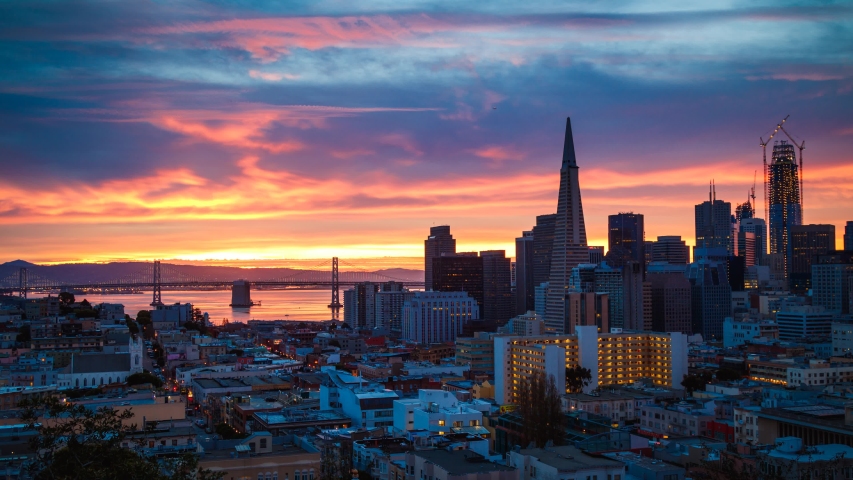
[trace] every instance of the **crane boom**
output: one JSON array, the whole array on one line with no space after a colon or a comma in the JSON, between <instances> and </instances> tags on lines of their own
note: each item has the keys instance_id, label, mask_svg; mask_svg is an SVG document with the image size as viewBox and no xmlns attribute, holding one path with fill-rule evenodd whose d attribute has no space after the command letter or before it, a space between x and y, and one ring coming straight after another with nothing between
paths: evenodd
<instances>
[{"instance_id":1,"label":"crane boom","mask_svg":"<svg viewBox=\"0 0 853 480\"><path fill-rule=\"evenodd\" d=\"M784 124L791 115L787 115L776 127L773 132L765 142L761 136L760 139L760 146L762 147L763 155L764 177L764 195L765 217L765 221L769 223L769 219L768 174L766 155L766 147L772 138L781 130Z\"/></svg>"}]
</instances>

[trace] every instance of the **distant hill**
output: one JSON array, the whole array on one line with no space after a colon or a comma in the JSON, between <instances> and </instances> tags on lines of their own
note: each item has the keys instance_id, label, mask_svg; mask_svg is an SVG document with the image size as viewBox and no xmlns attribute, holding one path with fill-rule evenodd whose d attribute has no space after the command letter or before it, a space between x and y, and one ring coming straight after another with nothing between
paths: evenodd
<instances>
[{"instance_id":1,"label":"distant hill","mask_svg":"<svg viewBox=\"0 0 853 480\"><path fill-rule=\"evenodd\" d=\"M120 279L126 282L151 280L152 270L152 262L117 262L102 264L77 264L39 265L20 260L0 264L0 283L15 285L20 268L27 267L30 279L41 278L50 279L60 283L95 283L113 281ZM250 281L258 281L279 279L306 271L292 268L244 268L225 266L184 265L163 262L161 266L164 278L178 275L182 278L191 278L201 281L231 281L239 279ZM375 271L375 273L403 281L420 282L424 281L424 272L419 270L393 268ZM341 275L351 270L343 266ZM321 272L330 272L326 268Z\"/></svg>"}]
</instances>

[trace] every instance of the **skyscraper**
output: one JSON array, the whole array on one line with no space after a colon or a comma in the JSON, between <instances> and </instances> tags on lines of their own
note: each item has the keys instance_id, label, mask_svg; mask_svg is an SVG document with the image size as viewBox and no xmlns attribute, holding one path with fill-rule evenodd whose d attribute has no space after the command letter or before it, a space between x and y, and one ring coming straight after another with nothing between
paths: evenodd
<instances>
[{"instance_id":1,"label":"skyscraper","mask_svg":"<svg viewBox=\"0 0 853 480\"><path fill-rule=\"evenodd\" d=\"M619 262L608 262L614 267L622 268L628 260L644 264L645 256L644 250L645 246L644 237L644 215L629 212L608 216L608 231L609 247L608 258L619 257ZM611 252L620 252L611 256Z\"/></svg>"},{"instance_id":2,"label":"skyscraper","mask_svg":"<svg viewBox=\"0 0 853 480\"><path fill-rule=\"evenodd\" d=\"M631 330L646 330L645 322L646 316L645 308L646 302L644 297L645 293L645 286L643 271L644 263L632 262L628 262L622 270L622 276L623 286L622 290L623 300L623 328Z\"/></svg>"},{"instance_id":3,"label":"skyscraper","mask_svg":"<svg viewBox=\"0 0 853 480\"><path fill-rule=\"evenodd\" d=\"M760 218L748 218L741 221L739 225L739 231L745 233L752 233L754 236L754 265L765 265L767 252L767 232L765 220Z\"/></svg>"},{"instance_id":4,"label":"skyscraper","mask_svg":"<svg viewBox=\"0 0 853 480\"><path fill-rule=\"evenodd\" d=\"M847 251L853 251L853 221L847 221L844 232L843 241L843 249Z\"/></svg>"},{"instance_id":5,"label":"skyscraper","mask_svg":"<svg viewBox=\"0 0 853 480\"><path fill-rule=\"evenodd\" d=\"M567 117L562 163L560 174L560 188L558 197L554 239L545 320L546 326L559 333L563 333L565 320L565 296L568 291L570 277L572 268L588 261L589 255L582 207L577 165L570 120Z\"/></svg>"},{"instance_id":6,"label":"skyscraper","mask_svg":"<svg viewBox=\"0 0 853 480\"><path fill-rule=\"evenodd\" d=\"M652 244L652 256L651 261L660 262L666 262L672 264L688 264L690 259L689 248L684 240L679 236L668 235L670 236L658 236L656 241Z\"/></svg>"},{"instance_id":7,"label":"skyscraper","mask_svg":"<svg viewBox=\"0 0 853 480\"><path fill-rule=\"evenodd\" d=\"M432 290L442 292L453 292L464 291L477 301L481 312L483 308L483 265L482 260L476 252L461 252L457 253L446 253L433 259L432 279Z\"/></svg>"},{"instance_id":8,"label":"skyscraper","mask_svg":"<svg viewBox=\"0 0 853 480\"><path fill-rule=\"evenodd\" d=\"M789 228L789 239L791 247L789 282L792 293L804 293L811 288L811 268L817 256L835 250L835 225L794 225Z\"/></svg>"},{"instance_id":9,"label":"skyscraper","mask_svg":"<svg viewBox=\"0 0 853 480\"><path fill-rule=\"evenodd\" d=\"M510 259L506 257L504 250L480 251L480 257L482 264L483 294L483 302L481 310L481 317L489 327L493 324L497 326L503 326L508 320L514 316L513 299L510 283Z\"/></svg>"},{"instance_id":10,"label":"skyscraper","mask_svg":"<svg viewBox=\"0 0 853 480\"><path fill-rule=\"evenodd\" d=\"M733 255L734 245L732 234L732 226L731 203L716 199L713 185L709 193L709 200L695 206L695 222L696 248L725 249L729 255Z\"/></svg>"},{"instance_id":11,"label":"skyscraper","mask_svg":"<svg viewBox=\"0 0 853 480\"><path fill-rule=\"evenodd\" d=\"M802 219L798 174L798 168L795 156L794 145L781 141L774 144L771 163L768 167L769 227L770 231L770 254L782 254L784 261L784 265L786 276L790 268L790 257L791 253L789 239L790 226L801 225Z\"/></svg>"},{"instance_id":12,"label":"skyscraper","mask_svg":"<svg viewBox=\"0 0 853 480\"><path fill-rule=\"evenodd\" d=\"M533 231L524 231L521 237L516 238L515 269L516 267L515 296L515 315L522 315L535 308L534 303L534 236Z\"/></svg>"},{"instance_id":13,"label":"skyscraper","mask_svg":"<svg viewBox=\"0 0 853 480\"><path fill-rule=\"evenodd\" d=\"M694 334L702 334L705 340L722 338L724 318L732 316L732 290L727 277L726 266L724 262L702 260L690 264L688 270L688 278L691 285L692 315L692 328Z\"/></svg>"},{"instance_id":14,"label":"skyscraper","mask_svg":"<svg viewBox=\"0 0 853 480\"><path fill-rule=\"evenodd\" d=\"M604 259L604 246L589 246L589 263L594 264L600 264Z\"/></svg>"},{"instance_id":15,"label":"skyscraper","mask_svg":"<svg viewBox=\"0 0 853 480\"><path fill-rule=\"evenodd\" d=\"M650 284L652 330L659 332L679 332L687 334L691 334L693 330L692 325L692 290L691 283L683 273L649 273L647 277Z\"/></svg>"},{"instance_id":16,"label":"skyscraper","mask_svg":"<svg viewBox=\"0 0 853 480\"><path fill-rule=\"evenodd\" d=\"M477 301L480 314L478 318L484 322L483 328L493 331L495 326L501 326L513 316L513 299L510 284L510 260L505 255L505 250L480 252L480 256L475 252L462 252L454 254L446 254L433 259L433 291L450 292L464 291Z\"/></svg>"},{"instance_id":17,"label":"skyscraper","mask_svg":"<svg viewBox=\"0 0 853 480\"><path fill-rule=\"evenodd\" d=\"M548 282L550 277L551 261L554 239L554 234L556 223L556 214L549 214L536 216L536 224L533 229L534 244L533 263L533 278L534 288ZM541 315L545 312L537 312Z\"/></svg>"},{"instance_id":18,"label":"skyscraper","mask_svg":"<svg viewBox=\"0 0 853 480\"><path fill-rule=\"evenodd\" d=\"M430 228L430 233L428 237L425 241L425 290L429 291L433 289L433 279L432 274L433 262L433 258L439 257L443 254L452 254L456 252L456 242L453 238L450 232L450 226L435 226Z\"/></svg>"}]
</instances>

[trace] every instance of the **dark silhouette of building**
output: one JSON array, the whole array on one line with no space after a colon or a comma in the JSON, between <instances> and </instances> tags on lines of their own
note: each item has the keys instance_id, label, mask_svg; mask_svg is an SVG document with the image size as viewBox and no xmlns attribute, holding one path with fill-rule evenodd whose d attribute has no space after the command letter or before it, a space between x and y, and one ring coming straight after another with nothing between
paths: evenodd
<instances>
[{"instance_id":1,"label":"dark silhouette of building","mask_svg":"<svg viewBox=\"0 0 853 480\"><path fill-rule=\"evenodd\" d=\"M645 291L643 263L635 262L627 262L622 271L623 286L622 291L624 305L623 310L623 328L631 330L650 330L652 325L646 325L647 314L645 311Z\"/></svg>"},{"instance_id":2,"label":"dark silhouette of building","mask_svg":"<svg viewBox=\"0 0 853 480\"><path fill-rule=\"evenodd\" d=\"M550 277L551 263L551 257L553 248L554 236L554 231L556 224L556 214L549 214L536 216L536 224L533 229L534 244L533 265L533 283L534 288L548 282Z\"/></svg>"},{"instance_id":3,"label":"dark silhouette of building","mask_svg":"<svg viewBox=\"0 0 853 480\"><path fill-rule=\"evenodd\" d=\"M749 233L753 234L754 248L754 255L751 260L748 256L748 245L744 243L744 253L741 253L741 244L738 245L738 254L742 256L747 252L747 265L751 267L750 262L754 265L766 265L767 245L767 233L766 222L760 218L748 218L742 220L739 224L739 233ZM744 242L747 242L747 235L743 235ZM739 236L739 243L741 237Z\"/></svg>"},{"instance_id":4,"label":"dark silhouette of building","mask_svg":"<svg viewBox=\"0 0 853 480\"><path fill-rule=\"evenodd\" d=\"M690 259L689 248L684 240L681 239L681 236L658 236L652 247L652 256L651 261L660 262L664 262L674 264L688 264Z\"/></svg>"},{"instance_id":5,"label":"dark silhouette of building","mask_svg":"<svg viewBox=\"0 0 853 480\"><path fill-rule=\"evenodd\" d=\"M506 257L504 250L480 251L480 257L483 267L483 303L481 309L481 317L488 325L493 322L497 326L503 326L508 320L514 316L513 299L510 281L510 259Z\"/></svg>"},{"instance_id":6,"label":"dark silhouette of building","mask_svg":"<svg viewBox=\"0 0 853 480\"><path fill-rule=\"evenodd\" d=\"M647 273L647 280L650 285L651 303L652 330L659 332L681 332L687 334L692 334L692 287L690 282L683 273Z\"/></svg>"},{"instance_id":7,"label":"dark silhouette of building","mask_svg":"<svg viewBox=\"0 0 853 480\"><path fill-rule=\"evenodd\" d=\"M729 256L726 260L726 266L727 278L732 292L736 291L740 292L745 290L746 258L742 256Z\"/></svg>"},{"instance_id":8,"label":"dark silhouette of building","mask_svg":"<svg viewBox=\"0 0 853 480\"><path fill-rule=\"evenodd\" d=\"M589 254L580 192L578 172L570 119L567 117L562 163L560 174L560 188L558 196L556 220L549 281L550 285L547 294L545 324L559 333L564 332L565 322L565 296L568 290L572 268L589 260Z\"/></svg>"},{"instance_id":9,"label":"dark silhouette of building","mask_svg":"<svg viewBox=\"0 0 853 480\"><path fill-rule=\"evenodd\" d=\"M790 266L791 246L789 241L790 227L802 224L802 211L798 175L798 167L795 156L794 145L781 141L774 144L771 163L768 167L768 187L770 254L783 254L786 277Z\"/></svg>"},{"instance_id":10,"label":"dark silhouette of building","mask_svg":"<svg viewBox=\"0 0 853 480\"><path fill-rule=\"evenodd\" d=\"M534 309L535 298L534 291L535 287L534 280L534 235L533 231L524 231L521 237L516 238L515 271L515 314L520 315Z\"/></svg>"},{"instance_id":11,"label":"dark silhouette of building","mask_svg":"<svg viewBox=\"0 0 853 480\"><path fill-rule=\"evenodd\" d=\"M645 257L644 218L643 214L636 214L628 212L608 216L608 230L609 252L621 252L618 258L608 259L608 263L614 267L622 268L628 260L644 264Z\"/></svg>"},{"instance_id":12,"label":"dark silhouette of building","mask_svg":"<svg viewBox=\"0 0 853 480\"><path fill-rule=\"evenodd\" d=\"M514 315L512 294L510 282L510 261L502 251L483 251L480 256L475 252L464 252L444 255L433 259L433 290L444 292L464 291L477 301L484 329L491 330L502 325Z\"/></svg>"},{"instance_id":13,"label":"dark silhouette of building","mask_svg":"<svg viewBox=\"0 0 853 480\"><path fill-rule=\"evenodd\" d=\"M734 248L731 207L731 203L716 199L715 191L712 186L709 195L709 200L695 206L695 222L696 248L724 248L730 256L734 254Z\"/></svg>"},{"instance_id":14,"label":"dark silhouette of building","mask_svg":"<svg viewBox=\"0 0 853 480\"><path fill-rule=\"evenodd\" d=\"M821 255L835 250L835 226L827 224L811 224L809 225L794 225L789 228L790 254L789 281L791 291L795 293L804 293L811 288L811 267L817 255Z\"/></svg>"},{"instance_id":15,"label":"dark silhouette of building","mask_svg":"<svg viewBox=\"0 0 853 480\"><path fill-rule=\"evenodd\" d=\"M691 284L692 322L693 333L701 334L705 340L718 339L722 338L724 318L732 316L732 300L731 289L726 270L726 263L704 260L690 264L688 268L688 278Z\"/></svg>"},{"instance_id":16,"label":"dark silhouette of building","mask_svg":"<svg viewBox=\"0 0 853 480\"><path fill-rule=\"evenodd\" d=\"M589 246L589 263L594 264L600 264L604 259L604 246Z\"/></svg>"},{"instance_id":17,"label":"dark silhouette of building","mask_svg":"<svg viewBox=\"0 0 853 480\"><path fill-rule=\"evenodd\" d=\"M433 275L432 270L434 258L440 257L444 254L452 254L456 252L456 241L452 236L450 232L450 226L435 226L430 228L430 233L428 237L425 241L425 290L429 290L433 289Z\"/></svg>"},{"instance_id":18,"label":"dark silhouette of building","mask_svg":"<svg viewBox=\"0 0 853 480\"><path fill-rule=\"evenodd\" d=\"M853 251L853 221L847 221L846 224L843 237L843 249L849 251Z\"/></svg>"}]
</instances>

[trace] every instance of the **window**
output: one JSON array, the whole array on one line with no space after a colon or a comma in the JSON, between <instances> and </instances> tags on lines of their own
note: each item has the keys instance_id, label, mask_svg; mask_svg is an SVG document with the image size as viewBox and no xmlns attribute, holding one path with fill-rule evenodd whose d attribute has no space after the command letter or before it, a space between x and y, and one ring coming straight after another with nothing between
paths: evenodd
<instances>
[{"instance_id":1,"label":"window","mask_svg":"<svg viewBox=\"0 0 853 480\"><path fill-rule=\"evenodd\" d=\"M176 439L172 439L172 446L177 446L178 444L178 440Z\"/></svg>"},{"instance_id":2,"label":"window","mask_svg":"<svg viewBox=\"0 0 853 480\"><path fill-rule=\"evenodd\" d=\"M445 420L441 419L439 420L438 421L438 426L445 426Z\"/></svg>"},{"instance_id":3,"label":"window","mask_svg":"<svg viewBox=\"0 0 853 480\"><path fill-rule=\"evenodd\" d=\"M267 439L265 438L261 438L260 441L260 448L264 449L267 448Z\"/></svg>"}]
</instances>

